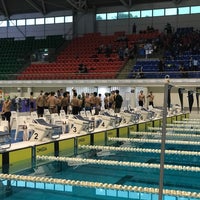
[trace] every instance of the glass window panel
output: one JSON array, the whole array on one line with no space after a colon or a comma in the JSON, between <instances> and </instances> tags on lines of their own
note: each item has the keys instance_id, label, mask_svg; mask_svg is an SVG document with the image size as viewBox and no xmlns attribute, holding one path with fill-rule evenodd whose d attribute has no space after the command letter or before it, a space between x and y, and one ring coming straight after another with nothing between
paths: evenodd
<instances>
[{"instance_id":1,"label":"glass window panel","mask_svg":"<svg viewBox=\"0 0 200 200\"><path fill-rule=\"evenodd\" d=\"M68 23L69 23L73 22L73 17L71 16L66 16L65 18L65 22Z\"/></svg>"},{"instance_id":2,"label":"glass window panel","mask_svg":"<svg viewBox=\"0 0 200 200\"><path fill-rule=\"evenodd\" d=\"M44 24L44 18L36 18L36 25L40 25Z\"/></svg>"},{"instance_id":3,"label":"glass window panel","mask_svg":"<svg viewBox=\"0 0 200 200\"><path fill-rule=\"evenodd\" d=\"M200 13L200 6L191 6L191 14L193 14Z\"/></svg>"},{"instance_id":4,"label":"glass window panel","mask_svg":"<svg viewBox=\"0 0 200 200\"><path fill-rule=\"evenodd\" d=\"M8 22L10 27L11 26L16 26L17 22L16 24L16 20L10 20Z\"/></svg>"},{"instance_id":5,"label":"glass window panel","mask_svg":"<svg viewBox=\"0 0 200 200\"><path fill-rule=\"evenodd\" d=\"M130 18L140 18L140 11L131 11L130 14Z\"/></svg>"},{"instance_id":6,"label":"glass window panel","mask_svg":"<svg viewBox=\"0 0 200 200\"><path fill-rule=\"evenodd\" d=\"M64 23L64 16L60 17L55 17L55 23Z\"/></svg>"},{"instance_id":7,"label":"glass window panel","mask_svg":"<svg viewBox=\"0 0 200 200\"><path fill-rule=\"evenodd\" d=\"M5 21L0 21L0 27L7 27L7 20L3 20Z\"/></svg>"},{"instance_id":8,"label":"glass window panel","mask_svg":"<svg viewBox=\"0 0 200 200\"><path fill-rule=\"evenodd\" d=\"M178 13L179 15L190 14L190 7L182 7L178 8Z\"/></svg>"},{"instance_id":9,"label":"glass window panel","mask_svg":"<svg viewBox=\"0 0 200 200\"><path fill-rule=\"evenodd\" d=\"M107 19L109 20L113 20L117 19L117 13L107 13Z\"/></svg>"},{"instance_id":10,"label":"glass window panel","mask_svg":"<svg viewBox=\"0 0 200 200\"><path fill-rule=\"evenodd\" d=\"M35 19L26 19L26 25L35 25Z\"/></svg>"},{"instance_id":11,"label":"glass window panel","mask_svg":"<svg viewBox=\"0 0 200 200\"><path fill-rule=\"evenodd\" d=\"M164 9L154 9L153 12L153 16L157 17L158 16L164 16Z\"/></svg>"},{"instance_id":12,"label":"glass window panel","mask_svg":"<svg viewBox=\"0 0 200 200\"><path fill-rule=\"evenodd\" d=\"M49 18L45 18L45 24L54 24L54 17L47 17Z\"/></svg>"},{"instance_id":13,"label":"glass window panel","mask_svg":"<svg viewBox=\"0 0 200 200\"><path fill-rule=\"evenodd\" d=\"M17 20L17 26L25 26L25 19L19 19L21 20Z\"/></svg>"},{"instance_id":14,"label":"glass window panel","mask_svg":"<svg viewBox=\"0 0 200 200\"><path fill-rule=\"evenodd\" d=\"M141 13L141 17L152 17L152 10L142 10Z\"/></svg>"},{"instance_id":15,"label":"glass window panel","mask_svg":"<svg viewBox=\"0 0 200 200\"><path fill-rule=\"evenodd\" d=\"M106 13L101 13L103 14L96 14L96 20L106 20Z\"/></svg>"},{"instance_id":16,"label":"glass window panel","mask_svg":"<svg viewBox=\"0 0 200 200\"><path fill-rule=\"evenodd\" d=\"M165 15L168 16L173 15L177 15L177 8L168 8L166 9L165 10Z\"/></svg>"},{"instance_id":17,"label":"glass window panel","mask_svg":"<svg viewBox=\"0 0 200 200\"><path fill-rule=\"evenodd\" d=\"M127 12L118 12L118 19L125 19L129 18L129 13Z\"/></svg>"}]
</instances>

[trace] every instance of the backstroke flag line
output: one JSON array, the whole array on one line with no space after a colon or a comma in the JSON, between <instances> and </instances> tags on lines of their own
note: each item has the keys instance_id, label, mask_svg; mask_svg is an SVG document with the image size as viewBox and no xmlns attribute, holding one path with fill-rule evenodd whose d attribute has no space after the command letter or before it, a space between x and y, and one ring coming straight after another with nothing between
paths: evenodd
<instances>
[{"instance_id":1,"label":"backstroke flag line","mask_svg":"<svg viewBox=\"0 0 200 200\"><path fill-rule=\"evenodd\" d=\"M197 105L197 110L199 114L199 93L197 91L196 95Z\"/></svg>"},{"instance_id":2,"label":"backstroke flag line","mask_svg":"<svg viewBox=\"0 0 200 200\"><path fill-rule=\"evenodd\" d=\"M168 92L167 105L168 109L170 109L171 105L171 89L173 86L172 85L168 85Z\"/></svg>"},{"instance_id":3,"label":"backstroke flag line","mask_svg":"<svg viewBox=\"0 0 200 200\"><path fill-rule=\"evenodd\" d=\"M178 88L178 92L181 105L181 111L183 111L183 90L184 92L185 88Z\"/></svg>"},{"instance_id":4,"label":"backstroke flag line","mask_svg":"<svg viewBox=\"0 0 200 200\"><path fill-rule=\"evenodd\" d=\"M188 90L188 97L189 109L190 113L191 113L194 100L193 94L194 92L190 90L189 92Z\"/></svg>"}]
</instances>

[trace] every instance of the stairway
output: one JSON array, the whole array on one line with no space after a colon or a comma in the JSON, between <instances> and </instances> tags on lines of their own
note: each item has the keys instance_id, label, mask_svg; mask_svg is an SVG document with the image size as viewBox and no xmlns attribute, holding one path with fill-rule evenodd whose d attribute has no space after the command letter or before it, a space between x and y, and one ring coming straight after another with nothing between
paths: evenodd
<instances>
[{"instance_id":1,"label":"stairway","mask_svg":"<svg viewBox=\"0 0 200 200\"><path fill-rule=\"evenodd\" d=\"M130 73L133 68L134 64L135 66L136 60L137 59L129 59L122 70L121 70L117 76L117 79L126 79L127 78L129 73Z\"/></svg>"}]
</instances>

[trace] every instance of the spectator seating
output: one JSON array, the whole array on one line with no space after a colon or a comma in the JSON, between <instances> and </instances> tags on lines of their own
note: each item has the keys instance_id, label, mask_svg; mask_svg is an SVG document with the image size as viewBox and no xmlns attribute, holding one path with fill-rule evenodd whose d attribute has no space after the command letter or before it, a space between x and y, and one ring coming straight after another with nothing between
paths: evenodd
<instances>
[{"instance_id":1,"label":"spectator seating","mask_svg":"<svg viewBox=\"0 0 200 200\"><path fill-rule=\"evenodd\" d=\"M0 78L1 80L12 79L16 79L17 74L22 71L27 61L27 57L30 57L30 55L34 50L42 48L54 48L60 45L65 40L60 36L48 36L47 38L43 39L36 39L33 37L27 37L26 39L20 40L16 40L13 38L1 38L0 41Z\"/></svg>"}]
</instances>

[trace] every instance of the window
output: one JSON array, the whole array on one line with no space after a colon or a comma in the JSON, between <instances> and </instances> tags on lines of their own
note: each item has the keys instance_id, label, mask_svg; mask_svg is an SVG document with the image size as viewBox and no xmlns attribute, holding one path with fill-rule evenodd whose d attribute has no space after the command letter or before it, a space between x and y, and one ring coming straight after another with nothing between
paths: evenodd
<instances>
[{"instance_id":1,"label":"window","mask_svg":"<svg viewBox=\"0 0 200 200\"><path fill-rule=\"evenodd\" d=\"M54 24L54 17L47 17L49 18L45 18L45 24Z\"/></svg>"},{"instance_id":2,"label":"window","mask_svg":"<svg viewBox=\"0 0 200 200\"><path fill-rule=\"evenodd\" d=\"M168 8L166 9L165 10L165 15L168 16L173 15L177 15L177 8Z\"/></svg>"},{"instance_id":3,"label":"window","mask_svg":"<svg viewBox=\"0 0 200 200\"><path fill-rule=\"evenodd\" d=\"M153 16L157 17L158 16L164 16L164 9L154 9L153 12Z\"/></svg>"},{"instance_id":4,"label":"window","mask_svg":"<svg viewBox=\"0 0 200 200\"><path fill-rule=\"evenodd\" d=\"M152 17L152 10L144 10L142 11L141 12L141 17Z\"/></svg>"},{"instance_id":5,"label":"window","mask_svg":"<svg viewBox=\"0 0 200 200\"><path fill-rule=\"evenodd\" d=\"M178 13L179 15L190 14L190 7L182 7L178 8Z\"/></svg>"},{"instance_id":6,"label":"window","mask_svg":"<svg viewBox=\"0 0 200 200\"><path fill-rule=\"evenodd\" d=\"M107 13L107 19L109 20L113 20L117 19L117 13Z\"/></svg>"},{"instance_id":7,"label":"window","mask_svg":"<svg viewBox=\"0 0 200 200\"><path fill-rule=\"evenodd\" d=\"M64 16L60 17L55 17L55 23L64 23Z\"/></svg>"},{"instance_id":8,"label":"window","mask_svg":"<svg viewBox=\"0 0 200 200\"><path fill-rule=\"evenodd\" d=\"M25 19L20 19L18 20L17 21L17 26L25 26Z\"/></svg>"},{"instance_id":9,"label":"window","mask_svg":"<svg viewBox=\"0 0 200 200\"><path fill-rule=\"evenodd\" d=\"M16 20L9 20L8 22L8 26L12 27L10 26L16 26L17 25Z\"/></svg>"},{"instance_id":10,"label":"window","mask_svg":"<svg viewBox=\"0 0 200 200\"><path fill-rule=\"evenodd\" d=\"M127 12L118 12L118 19L125 19L129 18L129 13Z\"/></svg>"},{"instance_id":11,"label":"window","mask_svg":"<svg viewBox=\"0 0 200 200\"><path fill-rule=\"evenodd\" d=\"M65 21L66 23L70 23L73 22L73 17L71 16L65 16Z\"/></svg>"},{"instance_id":12,"label":"window","mask_svg":"<svg viewBox=\"0 0 200 200\"><path fill-rule=\"evenodd\" d=\"M35 19L26 19L26 25L35 25Z\"/></svg>"},{"instance_id":13,"label":"window","mask_svg":"<svg viewBox=\"0 0 200 200\"><path fill-rule=\"evenodd\" d=\"M36 18L36 25L40 25L44 24L44 18Z\"/></svg>"},{"instance_id":14,"label":"window","mask_svg":"<svg viewBox=\"0 0 200 200\"><path fill-rule=\"evenodd\" d=\"M130 18L140 18L140 11L131 11L130 14Z\"/></svg>"},{"instance_id":15,"label":"window","mask_svg":"<svg viewBox=\"0 0 200 200\"><path fill-rule=\"evenodd\" d=\"M191 9L191 14L195 14L200 13L200 6L192 6Z\"/></svg>"},{"instance_id":16,"label":"window","mask_svg":"<svg viewBox=\"0 0 200 200\"><path fill-rule=\"evenodd\" d=\"M3 20L5 21L0 21L0 27L7 27L7 20Z\"/></svg>"},{"instance_id":17,"label":"window","mask_svg":"<svg viewBox=\"0 0 200 200\"><path fill-rule=\"evenodd\" d=\"M97 14L96 16L96 20L106 20L106 13L102 13L104 14Z\"/></svg>"}]
</instances>

